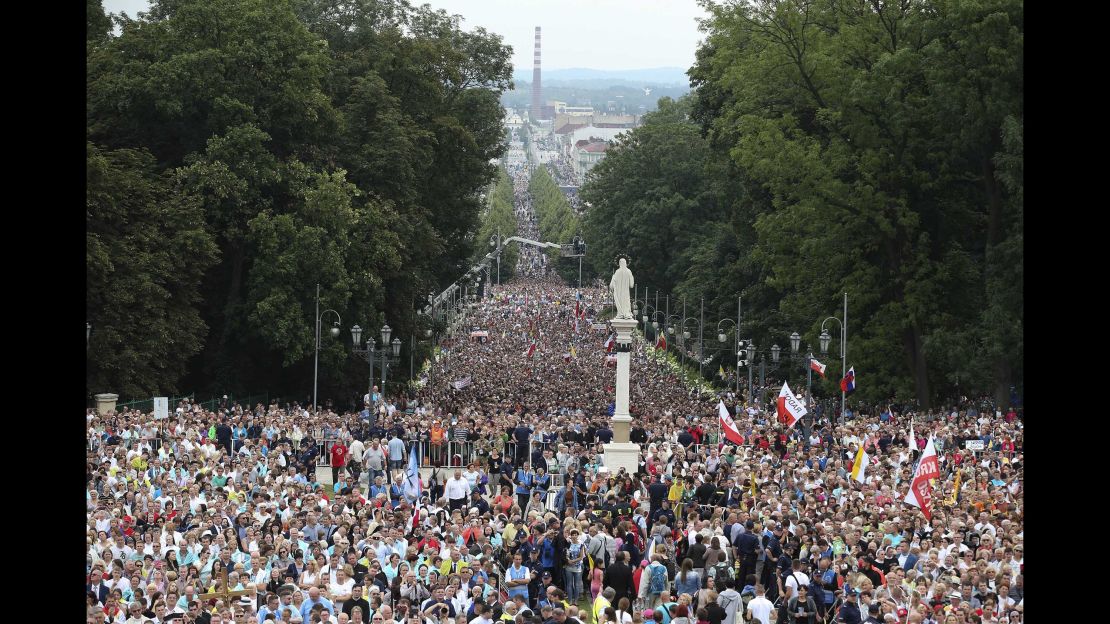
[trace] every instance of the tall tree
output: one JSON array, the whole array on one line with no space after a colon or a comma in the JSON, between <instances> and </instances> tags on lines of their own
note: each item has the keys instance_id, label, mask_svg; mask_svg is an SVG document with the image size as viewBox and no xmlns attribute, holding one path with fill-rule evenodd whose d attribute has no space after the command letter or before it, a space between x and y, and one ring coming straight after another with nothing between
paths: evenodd
<instances>
[{"instance_id":1,"label":"tall tree","mask_svg":"<svg viewBox=\"0 0 1110 624\"><path fill-rule=\"evenodd\" d=\"M207 328L198 311L201 277L217 258L217 248L204 223L203 212L198 198L185 193L169 173L159 172L153 157L143 150L104 150L87 142L86 196L86 315L94 327L87 354L87 392L115 392L128 396L151 396L176 392L188 358L201 349Z\"/></svg>"},{"instance_id":2,"label":"tall tree","mask_svg":"<svg viewBox=\"0 0 1110 624\"><path fill-rule=\"evenodd\" d=\"M154 156L158 172L172 172L184 193L200 203L206 223L220 247L220 262L203 273L201 316L211 328L202 351L189 364L185 383L193 389L304 391L313 348L314 284L321 281L326 302L354 324L389 322L400 337L415 330L414 301L451 278L473 252L481 194L495 175L489 160L503 151L499 92L509 85L509 49L485 30L462 31L457 18L400 0L154 0L142 18L120 20L121 33L90 44L87 78L89 138L113 150L143 148ZM333 372L340 363L337 343L325 349L324 365ZM104 27L89 4L89 40ZM344 373L352 374L360 367L348 358Z\"/></svg>"}]
</instances>

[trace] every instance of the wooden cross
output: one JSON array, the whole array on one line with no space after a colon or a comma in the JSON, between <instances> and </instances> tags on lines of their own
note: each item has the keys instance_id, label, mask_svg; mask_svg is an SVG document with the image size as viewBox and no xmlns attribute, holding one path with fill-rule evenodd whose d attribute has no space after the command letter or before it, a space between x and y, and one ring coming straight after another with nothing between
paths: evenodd
<instances>
[{"instance_id":1,"label":"wooden cross","mask_svg":"<svg viewBox=\"0 0 1110 624\"><path fill-rule=\"evenodd\" d=\"M221 562L217 562L221 569L222 573L222 583L223 591L215 591L204 595L203 599L207 600L211 599L222 600L230 607L232 603L230 599L245 596L249 596L255 600L257 591L256 589L249 589L234 591L230 590L227 567Z\"/></svg>"}]
</instances>

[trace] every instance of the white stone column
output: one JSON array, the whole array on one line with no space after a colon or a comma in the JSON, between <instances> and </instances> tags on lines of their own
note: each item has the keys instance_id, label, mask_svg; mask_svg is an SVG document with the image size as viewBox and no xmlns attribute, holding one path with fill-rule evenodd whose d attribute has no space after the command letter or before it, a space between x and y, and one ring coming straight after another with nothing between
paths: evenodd
<instances>
[{"instance_id":1,"label":"white stone column","mask_svg":"<svg viewBox=\"0 0 1110 624\"><path fill-rule=\"evenodd\" d=\"M119 398L117 394L109 393L102 393L94 396L96 403L97 412L99 416L104 416L115 410L118 399Z\"/></svg>"},{"instance_id":2,"label":"white stone column","mask_svg":"<svg viewBox=\"0 0 1110 624\"><path fill-rule=\"evenodd\" d=\"M630 354L632 346L632 332L638 323L633 319L613 319L610 323L616 332L617 370L615 409L611 424L614 435L612 443L604 445L604 463L611 473L617 473L622 466L629 475L638 471L640 449L639 445L630 442L630 427L632 420L629 412L630 364Z\"/></svg>"}]
</instances>

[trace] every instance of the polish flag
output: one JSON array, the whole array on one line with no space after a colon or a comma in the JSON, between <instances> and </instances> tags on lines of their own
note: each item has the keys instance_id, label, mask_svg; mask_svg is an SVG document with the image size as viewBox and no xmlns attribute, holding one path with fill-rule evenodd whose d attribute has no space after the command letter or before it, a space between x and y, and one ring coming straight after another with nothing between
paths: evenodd
<instances>
[{"instance_id":1,"label":"polish flag","mask_svg":"<svg viewBox=\"0 0 1110 624\"><path fill-rule=\"evenodd\" d=\"M525 353L525 357L529 358L533 357L535 351L537 346L535 341L533 341Z\"/></svg>"},{"instance_id":2,"label":"polish flag","mask_svg":"<svg viewBox=\"0 0 1110 624\"><path fill-rule=\"evenodd\" d=\"M787 427L791 427L807 413L807 410L801 401L793 394L788 385L785 381L777 400L777 413L780 422L784 423Z\"/></svg>"},{"instance_id":3,"label":"polish flag","mask_svg":"<svg viewBox=\"0 0 1110 624\"><path fill-rule=\"evenodd\" d=\"M604 344L607 352L611 352L615 344L615 334L610 334L610 335Z\"/></svg>"},{"instance_id":4,"label":"polish flag","mask_svg":"<svg viewBox=\"0 0 1110 624\"><path fill-rule=\"evenodd\" d=\"M825 375L826 365L821 363L814 358L810 358L810 367L812 370L820 375L822 379L825 379Z\"/></svg>"},{"instance_id":5,"label":"polish flag","mask_svg":"<svg viewBox=\"0 0 1110 624\"><path fill-rule=\"evenodd\" d=\"M939 470L932 438L930 438L914 473L910 488L904 501L907 504L920 508L927 520L931 520L931 512L930 507L932 499L932 487L930 480L939 478Z\"/></svg>"},{"instance_id":6,"label":"polish flag","mask_svg":"<svg viewBox=\"0 0 1110 624\"><path fill-rule=\"evenodd\" d=\"M742 445L744 441L727 409L721 400L719 403L719 417L721 429L726 439L731 442L738 445Z\"/></svg>"}]
</instances>

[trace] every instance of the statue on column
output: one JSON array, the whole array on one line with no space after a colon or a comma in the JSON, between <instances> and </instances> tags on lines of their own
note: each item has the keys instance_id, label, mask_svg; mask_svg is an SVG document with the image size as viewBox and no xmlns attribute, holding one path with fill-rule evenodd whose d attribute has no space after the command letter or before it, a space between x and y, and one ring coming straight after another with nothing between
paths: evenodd
<instances>
[{"instance_id":1,"label":"statue on column","mask_svg":"<svg viewBox=\"0 0 1110 624\"><path fill-rule=\"evenodd\" d=\"M632 273L627 267L627 262L625 258L620 258L619 263L619 267L613 275L610 284L610 289L613 295L616 309L616 318L625 319L633 319L630 292L634 285L634 279Z\"/></svg>"}]
</instances>

